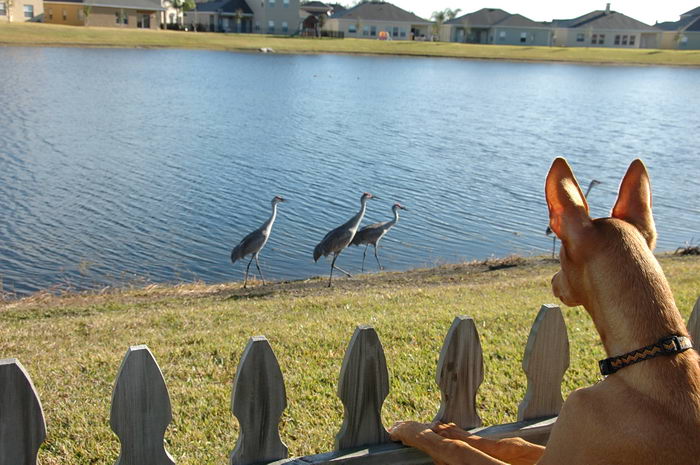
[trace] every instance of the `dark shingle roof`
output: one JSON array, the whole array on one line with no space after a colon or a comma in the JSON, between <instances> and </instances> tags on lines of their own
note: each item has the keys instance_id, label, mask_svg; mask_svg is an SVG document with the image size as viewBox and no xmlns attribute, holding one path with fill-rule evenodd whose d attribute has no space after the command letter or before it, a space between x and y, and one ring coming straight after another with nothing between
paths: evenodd
<instances>
[{"instance_id":1,"label":"dark shingle roof","mask_svg":"<svg viewBox=\"0 0 700 465\"><path fill-rule=\"evenodd\" d=\"M686 17L678 21L668 22L659 23L655 24L655 27L666 31L671 31L682 30L698 19L697 17Z\"/></svg>"},{"instance_id":2,"label":"dark shingle roof","mask_svg":"<svg viewBox=\"0 0 700 465\"><path fill-rule=\"evenodd\" d=\"M636 30L658 31L658 29L635 19L618 12L612 11L608 13L602 10L596 10L580 17L569 20L553 20L552 27L576 28L583 27L601 29Z\"/></svg>"},{"instance_id":3,"label":"dark shingle roof","mask_svg":"<svg viewBox=\"0 0 700 465\"><path fill-rule=\"evenodd\" d=\"M491 8L483 8L483 9L470 13L461 16L452 20L446 22L445 24L463 24L468 22L470 26L474 27L477 26L489 27L511 16L511 14L501 9Z\"/></svg>"},{"instance_id":4,"label":"dark shingle roof","mask_svg":"<svg viewBox=\"0 0 700 465\"><path fill-rule=\"evenodd\" d=\"M685 30L685 31L690 32L700 32L700 17L696 17L694 22L691 23Z\"/></svg>"},{"instance_id":5,"label":"dark shingle roof","mask_svg":"<svg viewBox=\"0 0 700 465\"><path fill-rule=\"evenodd\" d=\"M330 10L330 7L324 3L319 1L306 1L308 2L304 2L299 6L302 8L308 7L315 8L329 8Z\"/></svg>"},{"instance_id":6,"label":"dark shingle roof","mask_svg":"<svg viewBox=\"0 0 700 465\"><path fill-rule=\"evenodd\" d=\"M385 21L396 21L418 23L429 23L430 21L423 19L412 13L404 10L388 2L375 2L373 1L360 4L344 11L334 13L331 18L372 20Z\"/></svg>"},{"instance_id":7,"label":"dark shingle roof","mask_svg":"<svg viewBox=\"0 0 700 465\"><path fill-rule=\"evenodd\" d=\"M682 14L681 17L687 17L700 16L700 7L695 8L687 12Z\"/></svg>"},{"instance_id":8,"label":"dark shingle roof","mask_svg":"<svg viewBox=\"0 0 700 465\"><path fill-rule=\"evenodd\" d=\"M196 8L198 12L218 12L234 14L238 9L242 10L243 14L252 15L253 13L245 0L219 0L217 1L212 1L196 4Z\"/></svg>"},{"instance_id":9,"label":"dark shingle roof","mask_svg":"<svg viewBox=\"0 0 700 465\"><path fill-rule=\"evenodd\" d=\"M549 27L545 23L539 22L534 21L530 19L519 14L514 14L509 16L495 24L495 26L516 27Z\"/></svg>"},{"instance_id":10,"label":"dark shingle roof","mask_svg":"<svg viewBox=\"0 0 700 465\"><path fill-rule=\"evenodd\" d=\"M81 3L92 6L102 6L123 8L147 10L163 10L160 0L85 0Z\"/></svg>"}]
</instances>

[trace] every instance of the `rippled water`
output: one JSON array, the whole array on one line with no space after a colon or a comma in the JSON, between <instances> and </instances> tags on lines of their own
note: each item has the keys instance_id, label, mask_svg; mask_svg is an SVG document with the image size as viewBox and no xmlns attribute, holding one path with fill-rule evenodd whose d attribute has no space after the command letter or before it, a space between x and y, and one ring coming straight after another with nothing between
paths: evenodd
<instances>
[{"instance_id":1,"label":"rippled water","mask_svg":"<svg viewBox=\"0 0 700 465\"><path fill-rule=\"evenodd\" d=\"M357 212L361 193L368 190L384 199L370 203L365 223L389 219L391 203L398 201L410 207L383 243L381 258L389 270L501 255L547 253L552 242L542 233L548 221L542 191L544 177L554 155L566 155L584 187L592 177L604 182L590 193L592 214L605 216L614 202L618 182L632 158L641 156L650 168L661 251L700 239L700 155L697 142L700 131L700 70L459 61L450 59L261 55L193 51L0 48L0 276L4 290L21 295L56 284L86 288L141 279L167 282L200 279L213 282L242 278L243 264L230 265L230 248L268 217L271 197L279 193L291 201L282 205L270 240L260 259L268 278L299 278L328 273L328 262L313 264L312 247L330 230ZM337 264L358 272L363 250L354 248L342 254Z\"/></svg>"}]
</instances>

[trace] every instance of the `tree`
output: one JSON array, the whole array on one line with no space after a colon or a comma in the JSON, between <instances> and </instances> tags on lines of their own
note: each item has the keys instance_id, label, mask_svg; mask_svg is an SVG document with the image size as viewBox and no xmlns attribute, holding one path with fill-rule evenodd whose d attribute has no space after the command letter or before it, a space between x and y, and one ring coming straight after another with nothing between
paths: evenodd
<instances>
[{"instance_id":1,"label":"tree","mask_svg":"<svg viewBox=\"0 0 700 465\"><path fill-rule=\"evenodd\" d=\"M178 13L178 24L181 25L180 20L183 16L184 12L192 10L196 8L195 0L168 0L172 8L174 8ZM196 30L196 23L193 28Z\"/></svg>"},{"instance_id":2,"label":"tree","mask_svg":"<svg viewBox=\"0 0 700 465\"><path fill-rule=\"evenodd\" d=\"M442 11L437 11L433 12L431 18L434 22L433 27L433 31L434 35L439 35L440 30L446 19L446 13L443 9Z\"/></svg>"},{"instance_id":3,"label":"tree","mask_svg":"<svg viewBox=\"0 0 700 465\"><path fill-rule=\"evenodd\" d=\"M444 10L447 22L455 19L461 10L461 9L458 8L453 10L449 8L448 8Z\"/></svg>"},{"instance_id":4,"label":"tree","mask_svg":"<svg viewBox=\"0 0 700 465\"><path fill-rule=\"evenodd\" d=\"M84 25L87 26L88 26L89 17L91 13L91 5L84 5L82 8L82 10L84 18Z\"/></svg>"}]
</instances>

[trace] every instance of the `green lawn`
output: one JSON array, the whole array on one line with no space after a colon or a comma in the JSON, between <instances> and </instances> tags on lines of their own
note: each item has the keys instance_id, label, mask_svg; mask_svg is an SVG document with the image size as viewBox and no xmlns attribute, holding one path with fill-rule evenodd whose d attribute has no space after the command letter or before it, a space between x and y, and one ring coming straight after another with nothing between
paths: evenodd
<instances>
[{"instance_id":1,"label":"green lawn","mask_svg":"<svg viewBox=\"0 0 700 465\"><path fill-rule=\"evenodd\" d=\"M700 51L632 49L540 47L460 44L439 42L384 41L360 39L322 39L294 38L249 34L191 33L172 31L158 31L110 28L92 28L30 23L0 23L0 45L43 46L139 47L199 49L234 51L256 51L262 47L269 47L281 53L336 53L452 57L456 58L531 61L543 61L620 64L700 66Z\"/></svg>"},{"instance_id":2,"label":"green lawn","mask_svg":"<svg viewBox=\"0 0 700 465\"><path fill-rule=\"evenodd\" d=\"M530 327L541 304L554 302L548 283L558 265L548 260L527 260L512 268L489 271L485 264L454 265L428 270L363 276L337 280L337 286L328 290L324 278L262 286L243 291L238 283L215 285L154 286L102 295L76 295L57 298L46 294L0 306L0 357L18 357L30 373L42 400L48 423L48 440L39 455L42 465L114 463L118 454L118 438L108 429L111 392L120 361L129 345L148 344L159 362L170 391L174 419L166 434L167 447L179 465L224 464L237 436L237 423L229 411L232 382L242 350L250 336L264 334L269 338L285 377L289 406L283 417L282 435L293 456L332 450L333 438L341 425L342 405L334 393L343 356L356 324L374 325L385 348L392 390L383 408L386 426L399 419L432 420L441 399L434 380L438 353L453 317L464 314L475 318L484 351L485 379L477 398L481 416L487 425L516 420L517 405L525 393L526 379L520 366ZM563 385L564 393L599 380L596 361L604 355L591 321L582 308L563 308L571 343L571 365ZM686 320L700 290L700 260L696 257L663 257L661 261Z\"/></svg>"}]
</instances>

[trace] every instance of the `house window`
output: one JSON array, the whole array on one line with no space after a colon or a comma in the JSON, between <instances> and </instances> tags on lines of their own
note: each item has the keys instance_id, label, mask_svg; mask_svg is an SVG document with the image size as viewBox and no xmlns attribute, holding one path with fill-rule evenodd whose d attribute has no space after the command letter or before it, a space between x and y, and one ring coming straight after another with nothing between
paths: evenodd
<instances>
[{"instance_id":1,"label":"house window","mask_svg":"<svg viewBox=\"0 0 700 465\"><path fill-rule=\"evenodd\" d=\"M116 12L115 13L115 18L116 24L128 24L128 15L125 13L123 9L120 10ZM66 14L64 10L64 19Z\"/></svg>"},{"instance_id":2,"label":"house window","mask_svg":"<svg viewBox=\"0 0 700 465\"><path fill-rule=\"evenodd\" d=\"M268 0L268 6L270 7L274 7L276 2L276 0Z\"/></svg>"},{"instance_id":3,"label":"house window","mask_svg":"<svg viewBox=\"0 0 700 465\"><path fill-rule=\"evenodd\" d=\"M627 35L623 35L622 38L622 44L623 46L627 45L628 37Z\"/></svg>"},{"instance_id":4,"label":"house window","mask_svg":"<svg viewBox=\"0 0 700 465\"><path fill-rule=\"evenodd\" d=\"M605 36L604 34L600 34L598 37L598 44L602 45L603 44L605 43Z\"/></svg>"},{"instance_id":5,"label":"house window","mask_svg":"<svg viewBox=\"0 0 700 465\"><path fill-rule=\"evenodd\" d=\"M32 5L25 5L23 6L24 16L25 18L29 18L30 19L34 17L34 6Z\"/></svg>"},{"instance_id":6,"label":"house window","mask_svg":"<svg viewBox=\"0 0 700 465\"><path fill-rule=\"evenodd\" d=\"M0 16L4 16L7 15L6 6L5 2L0 2Z\"/></svg>"},{"instance_id":7,"label":"house window","mask_svg":"<svg viewBox=\"0 0 700 465\"><path fill-rule=\"evenodd\" d=\"M634 46L635 44L636 36L634 35L630 35L629 40L629 44L630 46Z\"/></svg>"},{"instance_id":8,"label":"house window","mask_svg":"<svg viewBox=\"0 0 700 465\"><path fill-rule=\"evenodd\" d=\"M506 37L506 31L499 31L499 38L501 41L505 41Z\"/></svg>"},{"instance_id":9,"label":"house window","mask_svg":"<svg viewBox=\"0 0 700 465\"><path fill-rule=\"evenodd\" d=\"M616 45L620 45L621 37L620 35L616 35L614 40L614 44Z\"/></svg>"},{"instance_id":10,"label":"house window","mask_svg":"<svg viewBox=\"0 0 700 465\"><path fill-rule=\"evenodd\" d=\"M377 29L376 26L371 26L370 31L370 35L374 37L377 33Z\"/></svg>"},{"instance_id":11,"label":"house window","mask_svg":"<svg viewBox=\"0 0 700 465\"><path fill-rule=\"evenodd\" d=\"M400 37L405 38L407 34L406 31L407 30L401 29L400 32Z\"/></svg>"},{"instance_id":12,"label":"house window","mask_svg":"<svg viewBox=\"0 0 700 465\"><path fill-rule=\"evenodd\" d=\"M261 30L261 26L259 21L256 21L255 24L255 30L256 32L260 32Z\"/></svg>"},{"instance_id":13,"label":"house window","mask_svg":"<svg viewBox=\"0 0 700 465\"><path fill-rule=\"evenodd\" d=\"M583 33L578 33L576 39L577 42L584 42L585 40L585 34Z\"/></svg>"},{"instance_id":14,"label":"house window","mask_svg":"<svg viewBox=\"0 0 700 465\"><path fill-rule=\"evenodd\" d=\"M526 43L527 38L527 34L526 32L522 32L520 36L520 42L522 43Z\"/></svg>"},{"instance_id":15,"label":"house window","mask_svg":"<svg viewBox=\"0 0 700 465\"><path fill-rule=\"evenodd\" d=\"M353 34L357 32L357 29L355 24L350 24L348 27L348 33L352 33Z\"/></svg>"},{"instance_id":16,"label":"house window","mask_svg":"<svg viewBox=\"0 0 700 465\"><path fill-rule=\"evenodd\" d=\"M284 33L288 33L288 23L286 22L282 22L282 32Z\"/></svg>"},{"instance_id":17,"label":"house window","mask_svg":"<svg viewBox=\"0 0 700 465\"><path fill-rule=\"evenodd\" d=\"M62 17L63 21L67 21L67 11L68 10L64 9L62 11Z\"/></svg>"},{"instance_id":18,"label":"house window","mask_svg":"<svg viewBox=\"0 0 700 465\"><path fill-rule=\"evenodd\" d=\"M363 28L363 36L369 36L370 30L370 29L369 25L365 25Z\"/></svg>"},{"instance_id":19,"label":"house window","mask_svg":"<svg viewBox=\"0 0 700 465\"><path fill-rule=\"evenodd\" d=\"M597 34L593 34L591 40L591 44L597 44L597 38L598 38Z\"/></svg>"},{"instance_id":20,"label":"house window","mask_svg":"<svg viewBox=\"0 0 700 465\"><path fill-rule=\"evenodd\" d=\"M399 33L399 28L397 27L393 27L392 30L392 37L398 37Z\"/></svg>"},{"instance_id":21,"label":"house window","mask_svg":"<svg viewBox=\"0 0 700 465\"><path fill-rule=\"evenodd\" d=\"M268 23L268 33L274 33L275 31L275 24L273 20L269 20Z\"/></svg>"},{"instance_id":22,"label":"house window","mask_svg":"<svg viewBox=\"0 0 700 465\"><path fill-rule=\"evenodd\" d=\"M53 19L52 8L49 8L47 12L48 14L49 19L51 20ZM0 14L1 16L1 12Z\"/></svg>"},{"instance_id":23,"label":"house window","mask_svg":"<svg viewBox=\"0 0 700 465\"><path fill-rule=\"evenodd\" d=\"M283 6L284 8L288 8L289 6L289 0L283 0Z\"/></svg>"}]
</instances>

